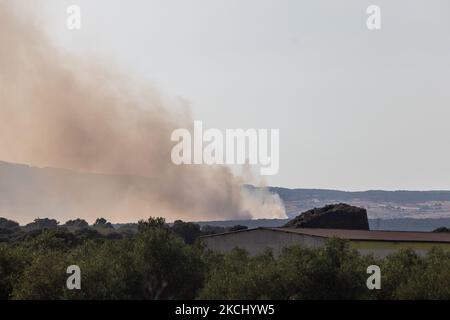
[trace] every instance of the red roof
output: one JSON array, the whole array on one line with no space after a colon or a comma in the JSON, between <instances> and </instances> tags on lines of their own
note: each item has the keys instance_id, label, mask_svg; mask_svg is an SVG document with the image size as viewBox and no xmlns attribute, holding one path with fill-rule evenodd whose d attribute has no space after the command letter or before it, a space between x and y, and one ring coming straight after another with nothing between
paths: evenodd
<instances>
[{"instance_id":1,"label":"red roof","mask_svg":"<svg viewBox=\"0 0 450 320\"><path fill-rule=\"evenodd\" d=\"M205 238L225 235L229 235L242 232L250 232L256 230L268 230L278 232L283 232L328 238L335 237L351 240L372 241L384 241L407 242L423 242L446 243L450 243L450 233L417 232L401 231L379 231L357 230L335 229L311 228L276 228L260 227L258 228L248 229L224 233L204 236L200 238Z\"/></svg>"},{"instance_id":2,"label":"red roof","mask_svg":"<svg viewBox=\"0 0 450 320\"><path fill-rule=\"evenodd\" d=\"M395 241L410 242L443 242L450 243L450 233L417 232L401 231L378 231L356 230L334 229L308 228L262 228L274 231L294 233L327 238L334 237L351 240Z\"/></svg>"}]
</instances>

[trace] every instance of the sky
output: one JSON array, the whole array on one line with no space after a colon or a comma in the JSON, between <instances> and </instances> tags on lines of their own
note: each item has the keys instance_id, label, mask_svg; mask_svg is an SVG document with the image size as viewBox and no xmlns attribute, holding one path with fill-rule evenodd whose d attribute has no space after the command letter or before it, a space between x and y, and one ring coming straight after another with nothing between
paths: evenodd
<instances>
[{"instance_id":1,"label":"sky","mask_svg":"<svg viewBox=\"0 0 450 320\"><path fill-rule=\"evenodd\" d=\"M447 0L347 1L323 0L310 1L292 0L94 0L39 0L23 11L35 18L57 46L74 54L95 56L115 64L132 79L150 83L167 96L185 100L190 105L195 119L203 121L206 128L259 128L280 130L280 169L278 174L264 178L272 186L353 190L384 189L437 190L450 189L450 89L450 18L450 4ZM66 29L66 7L79 4L82 14L82 30ZM373 3L381 8L381 30L371 31L366 26L366 8Z\"/></svg>"}]
</instances>

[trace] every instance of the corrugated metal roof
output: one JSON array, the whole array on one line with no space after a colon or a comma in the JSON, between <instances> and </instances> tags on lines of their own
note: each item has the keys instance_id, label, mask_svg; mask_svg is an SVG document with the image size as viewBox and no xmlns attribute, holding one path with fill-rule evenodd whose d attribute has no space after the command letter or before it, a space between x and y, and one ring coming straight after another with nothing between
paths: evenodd
<instances>
[{"instance_id":1,"label":"corrugated metal roof","mask_svg":"<svg viewBox=\"0 0 450 320\"><path fill-rule=\"evenodd\" d=\"M243 232L250 232L256 230L268 230L278 232L283 232L299 234L312 236L329 238L334 237L351 240L372 241L384 241L407 242L429 242L450 243L450 233L417 232L401 231L378 231L356 230L334 229L308 228L276 228L258 227L260 228L249 229L219 234L203 236L203 238L227 235Z\"/></svg>"},{"instance_id":2,"label":"corrugated metal roof","mask_svg":"<svg viewBox=\"0 0 450 320\"><path fill-rule=\"evenodd\" d=\"M356 230L332 229L310 228L264 228L270 230L308 235L313 236L330 238L331 237L336 237L351 240L383 241L421 242L446 242L450 243L450 233L417 232L401 231L378 231Z\"/></svg>"}]
</instances>

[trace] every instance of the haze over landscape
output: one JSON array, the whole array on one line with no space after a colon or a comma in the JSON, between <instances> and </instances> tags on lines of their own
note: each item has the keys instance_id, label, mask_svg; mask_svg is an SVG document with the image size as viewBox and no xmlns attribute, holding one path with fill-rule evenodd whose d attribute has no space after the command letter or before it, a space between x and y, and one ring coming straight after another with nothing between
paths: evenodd
<instances>
[{"instance_id":1,"label":"haze over landscape","mask_svg":"<svg viewBox=\"0 0 450 320\"><path fill-rule=\"evenodd\" d=\"M170 159L171 142L169 138L173 130L179 127L189 127L192 122L189 110L183 105L171 109L171 103L154 91L151 86L141 90L131 85L125 77L99 61L79 58L59 51L49 43L47 38L38 27L18 16L7 2L0 2L0 37L2 41L2 49L0 53L0 75L1 98L0 159L20 163L120 176L110 183L90 183L74 185L62 174L42 174L34 182L39 190L48 190L57 203L64 201L61 205L52 206L52 202L45 202L48 207L43 214L59 209L58 215L73 214L88 214L91 220L100 214L122 221L152 215L162 215L168 218L182 217L186 219L211 217L250 218L255 216L284 217L284 210L278 197L264 192L249 194L241 189L242 180L232 174L229 168L216 166L175 166ZM32 187L33 179L22 180L7 169L0 178L7 194L13 194L14 185L19 184L19 189ZM6 203L13 206L26 206L27 201L18 192L17 202L11 203L11 198L6 197ZM38 208L30 205L28 215L39 215ZM77 205L77 209L70 207L66 201ZM10 218L11 212L0 212ZM16 219L21 220L20 215L12 215Z\"/></svg>"},{"instance_id":2,"label":"haze over landscape","mask_svg":"<svg viewBox=\"0 0 450 320\"><path fill-rule=\"evenodd\" d=\"M163 319L289 317L310 308L313 313L322 313L312 301L450 300L450 99L449 0L395 0L345 0L0 0L0 300L33 300L33 312L49 315L48 301L115 301L98 309L102 317L110 314L167 314ZM348 318L348 308L321 308L340 312ZM70 308L72 312L85 316L86 308ZM120 304L138 300L137 309ZM3 314L10 304L1 302Z\"/></svg>"},{"instance_id":3,"label":"haze over landscape","mask_svg":"<svg viewBox=\"0 0 450 320\"><path fill-rule=\"evenodd\" d=\"M63 220L79 217L91 221L102 215L115 222L133 221L150 216L163 216L170 220L219 220L291 217L312 207L342 201L367 208L370 218L440 218L450 216L450 198L446 192L423 197L424 193L410 193L408 198L372 198L356 193L294 193L268 186L321 188L343 190L450 190L450 172L447 167L450 160L448 123L450 94L446 86L450 79L449 44L442 40L442 30L449 30L448 19L439 20L427 10L408 10L422 5L417 1L408 2L408 7L381 1L389 13L379 34L368 34L364 24L364 6L353 1L341 6L324 0L310 5L287 0L274 12L266 1L245 3L236 10L237 1L218 1L212 4L196 0L179 14L159 1L137 1L124 12L117 1L79 1L83 11L83 28L79 31L69 31L65 26L67 1L37 1L27 9L27 1L0 1L0 120L0 215L23 223L45 216ZM258 176L236 174L236 169L223 166L175 166L170 160L170 132L179 127L191 128L193 119L206 119L208 126L220 128L281 128L280 173L261 182ZM392 25L388 16L407 8L404 24ZM92 17L103 6L108 9L108 16L121 19L101 19ZM207 5L210 15L204 17L198 9ZM242 188L247 182L264 188ZM438 1L436 5L447 8L449 3ZM307 12L316 12L313 22Z\"/></svg>"},{"instance_id":4,"label":"haze over landscape","mask_svg":"<svg viewBox=\"0 0 450 320\"><path fill-rule=\"evenodd\" d=\"M189 103L194 119L203 121L206 128L280 128L280 173L266 178L267 185L291 188L313 188L355 191L379 189L384 190L450 190L449 118L450 46L448 39L450 3L446 0L424 1L420 0L376 1L381 8L382 28L374 32L366 28L367 8L373 2L356 0L337 1L331 0L302 1L292 0L252 0L170 0L131 1L125 10L121 0L78 0L83 15L82 30L72 31L65 29L65 11L71 0L47 0L37 7L35 16L40 17L40 25L59 48L81 55L99 56L115 63L131 77L151 82L169 97L179 97Z\"/></svg>"},{"instance_id":5,"label":"haze over landscape","mask_svg":"<svg viewBox=\"0 0 450 320\"><path fill-rule=\"evenodd\" d=\"M152 210L148 196L152 194L152 182L149 178L128 176L85 173L63 169L30 167L0 161L0 216L15 220L23 224L29 223L37 217L50 217L62 222L70 219L81 218L92 222L98 217L103 216L116 223L134 222L156 212ZM287 220L307 210L333 203L343 202L367 209L372 229L383 229L430 231L441 226L450 226L450 191L394 191L346 192L342 191L313 189L257 188L247 185L242 190L253 198L269 194L277 195L267 199L280 199L286 211L287 217L258 215L252 216L221 215L214 211L207 215L170 214L165 217L170 221L181 219L196 221L217 221L209 225L228 226L243 224L249 226L275 226L284 224ZM263 219L267 220L248 221L250 219Z\"/></svg>"}]
</instances>

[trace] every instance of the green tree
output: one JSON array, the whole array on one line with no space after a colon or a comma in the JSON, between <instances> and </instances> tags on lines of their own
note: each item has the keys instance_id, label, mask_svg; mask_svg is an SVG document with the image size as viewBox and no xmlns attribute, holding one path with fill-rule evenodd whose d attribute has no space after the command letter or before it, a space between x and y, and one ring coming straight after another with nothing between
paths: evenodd
<instances>
[{"instance_id":1,"label":"green tree","mask_svg":"<svg viewBox=\"0 0 450 320\"><path fill-rule=\"evenodd\" d=\"M140 225L139 231L134 242L133 255L134 263L133 265L139 276L137 292L139 297L145 299L191 299L195 298L197 292L203 283L204 264L201 258L201 250L196 246L188 246L177 236L167 228L158 222L159 227L149 226L154 224L150 224Z\"/></svg>"},{"instance_id":2,"label":"green tree","mask_svg":"<svg viewBox=\"0 0 450 320\"><path fill-rule=\"evenodd\" d=\"M16 230L20 227L18 223L17 222L0 217L0 229Z\"/></svg>"},{"instance_id":3,"label":"green tree","mask_svg":"<svg viewBox=\"0 0 450 320\"><path fill-rule=\"evenodd\" d=\"M176 220L172 226L171 229L174 233L178 235L188 244L193 244L198 238L202 233L201 234L200 226L191 222L184 222L180 220Z\"/></svg>"},{"instance_id":4,"label":"green tree","mask_svg":"<svg viewBox=\"0 0 450 320\"><path fill-rule=\"evenodd\" d=\"M138 221L138 230L139 232L143 232L147 230L152 230L156 228L168 228L168 226L166 223L165 219L161 217L150 217L146 220L142 220Z\"/></svg>"},{"instance_id":5,"label":"green tree","mask_svg":"<svg viewBox=\"0 0 450 320\"><path fill-rule=\"evenodd\" d=\"M34 222L30 223L25 226L27 230L31 230L50 229L56 229L59 223L58 221L54 219L42 218L43 219L39 218L37 219L35 219Z\"/></svg>"},{"instance_id":6,"label":"green tree","mask_svg":"<svg viewBox=\"0 0 450 320\"><path fill-rule=\"evenodd\" d=\"M378 299L389 300L398 298L400 288L406 284L415 274L418 270L422 269L423 260L411 249L403 249L385 258L380 266L382 271L381 276L382 290L377 291Z\"/></svg>"},{"instance_id":7,"label":"green tree","mask_svg":"<svg viewBox=\"0 0 450 320\"><path fill-rule=\"evenodd\" d=\"M10 298L14 287L17 283L25 267L28 263L27 259L28 257L27 252L18 247L11 247L5 244L0 244L0 299L5 300Z\"/></svg>"},{"instance_id":8,"label":"green tree","mask_svg":"<svg viewBox=\"0 0 450 320\"><path fill-rule=\"evenodd\" d=\"M89 226L88 222L82 219L77 219L73 220L69 220L63 225L67 227L80 228L88 228Z\"/></svg>"},{"instance_id":9,"label":"green tree","mask_svg":"<svg viewBox=\"0 0 450 320\"><path fill-rule=\"evenodd\" d=\"M13 299L26 300L48 300L61 299L65 290L66 280L66 269L68 265L64 258L65 258L64 252L50 251L46 252L40 251L41 252L34 253L31 262L24 270L13 289L12 296Z\"/></svg>"},{"instance_id":10,"label":"green tree","mask_svg":"<svg viewBox=\"0 0 450 320\"><path fill-rule=\"evenodd\" d=\"M93 225L94 227L107 228L113 228L112 224L109 222L104 218L97 218Z\"/></svg>"},{"instance_id":11,"label":"green tree","mask_svg":"<svg viewBox=\"0 0 450 320\"><path fill-rule=\"evenodd\" d=\"M367 276L366 272L367 266L373 263L371 257L361 257L357 252L349 247L349 242L338 239L330 239L323 248L310 248L295 246L287 248L276 258L269 252L253 257L248 256L247 252L237 249L224 255L222 260L217 262L215 268L210 268L205 285L199 298L212 299L347 299L368 298L366 283Z\"/></svg>"},{"instance_id":12,"label":"green tree","mask_svg":"<svg viewBox=\"0 0 450 320\"><path fill-rule=\"evenodd\" d=\"M427 255L420 264L416 264L409 275L411 277L406 281L402 282L396 292L396 298L400 299L429 300L450 300L450 252L444 250L439 248L433 248Z\"/></svg>"},{"instance_id":13,"label":"green tree","mask_svg":"<svg viewBox=\"0 0 450 320\"><path fill-rule=\"evenodd\" d=\"M255 257L250 257L247 252L236 247L234 250L221 256L216 256L214 260L214 264L210 267L205 285L200 294L200 299L235 299L239 300L244 299L276 299L278 295L277 287L279 274L276 272L274 256L269 251Z\"/></svg>"},{"instance_id":14,"label":"green tree","mask_svg":"<svg viewBox=\"0 0 450 320\"><path fill-rule=\"evenodd\" d=\"M48 252L57 250L62 251L66 251L80 244L82 242L74 234L65 230L49 230L46 229L38 231L31 236L29 236L27 240L22 243L22 247L28 248L30 250L36 252Z\"/></svg>"},{"instance_id":15,"label":"green tree","mask_svg":"<svg viewBox=\"0 0 450 320\"><path fill-rule=\"evenodd\" d=\"M361 257L356 250L350 248L350 242L336 238L328 240L325 246L320 248L316 249L312 265L305 278L304 288L302 296L303 299L357 299L364 296L367 291L366 283L367 275L367 266L371 264Z\"/></svg>"},{"instance_id":16,"label":"green tree","mask_svg":"<svg viewBox=\"0 0 450 320\"><path fill-rule=\"evenodd\" d=\"M76 265L80 267L81 273L81 290L64 290L63 294L64 298L71 299L94 299L98 300L111 299L130 299L134 297L134 293L138 277L134 269L132 251L133 242L126 240L119 240L117 241L107 241L101 242L89 241L73 250L68 254L67 259L68 265Z\"/></svg>"}]
</instances>

